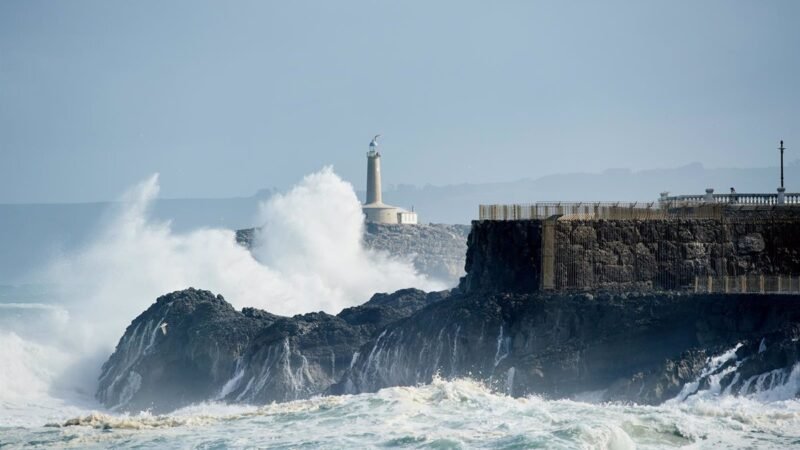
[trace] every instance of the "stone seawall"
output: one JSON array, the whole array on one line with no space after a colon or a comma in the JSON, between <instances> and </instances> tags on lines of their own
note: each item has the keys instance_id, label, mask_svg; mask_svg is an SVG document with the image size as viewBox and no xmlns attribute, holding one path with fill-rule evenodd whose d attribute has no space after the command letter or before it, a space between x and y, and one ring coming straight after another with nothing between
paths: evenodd
<instances>
[{"instance_id":1,"label":"stone seawall","mask_svg":"<svg viewBox=\"0 0 800 450\"><path fill-rule=\"evenodd\" d=\"M541 272L543 220L529 220L527 221L474 221L467 242L467 250L465 268L467 274L462 279L459 287L466 292L485 290L527 292L538 290L541 282Z\"/></svg>"},{"instance_id":2,"label":"stone seawall","mask_svg":"<svg viewBox=\"0 0 800 450\"><path fill-rule=\"evenodd\" d=\"M461 288L468 292L478 290L509 290L516 292L530 292L550 287L563 290L615 289L620 290L660 290L687 289L694 285L696 277L738 277L744 275L800 275L800 220L782 218L774 220L721 220L699 219L643 220L572 220L554 221L555 231L550 239L542 232L547 222L540 220L507 221L475 221L468 242L466 269L468 273L461 283ZM542 251L549 246L553 249L552 261L547 261L547 252ZM552 287L541 282L553 278Z\"/></svg>"}]
</instances>

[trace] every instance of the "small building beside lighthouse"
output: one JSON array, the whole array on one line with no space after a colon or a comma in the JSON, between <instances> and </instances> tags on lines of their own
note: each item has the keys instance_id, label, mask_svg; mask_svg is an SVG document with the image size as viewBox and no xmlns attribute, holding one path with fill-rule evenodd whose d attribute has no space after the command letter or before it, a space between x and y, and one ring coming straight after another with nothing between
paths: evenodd
<instances>
[{"instance_id":1,"label":"small building beside lighthouse","mask_svg":"<svg viewBox=\"0 0 800 450\"><path fill-rule=\"evenodd\" d=\"M376 135L370 143L367 155L367 184L366 203L363 205L362 210L368 222L387 224L417 224L417 214L412 211L408 211L401 208L382 203L381 178L381 155L378 149L378 145L377 140L380 135Z\"/></svg>"}]
</instances>

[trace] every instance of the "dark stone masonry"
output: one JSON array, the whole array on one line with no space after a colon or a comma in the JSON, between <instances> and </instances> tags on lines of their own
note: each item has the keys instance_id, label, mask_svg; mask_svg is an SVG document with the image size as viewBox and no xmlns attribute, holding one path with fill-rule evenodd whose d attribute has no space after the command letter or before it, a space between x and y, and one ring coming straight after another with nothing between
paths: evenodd
<instances>
[{"instance_id":1,"label":"dark stone masonry","mask_svg":"<svg viewBox=\"0 0 800 450\"><path fill-rule=\"evenodd\" d=\"M731 277L731 286L738 282L732 278L757 275L795 277L800 273L800 221L789 218L773 219L744 218L739 220L689 219L648 220L554 220L549 266L547 252L542 250L548 245L548 238L543 231L548 223L544 220L498 221L474 221L466 262L467 274L460 285L465 291L511 289L518 293L548 290L544 283L549 274L553 281L552 290L588 290L601 289L624 290L659 290L692 289L698 277L705 283L706 277Z\"/></svg>"}]
</instances>

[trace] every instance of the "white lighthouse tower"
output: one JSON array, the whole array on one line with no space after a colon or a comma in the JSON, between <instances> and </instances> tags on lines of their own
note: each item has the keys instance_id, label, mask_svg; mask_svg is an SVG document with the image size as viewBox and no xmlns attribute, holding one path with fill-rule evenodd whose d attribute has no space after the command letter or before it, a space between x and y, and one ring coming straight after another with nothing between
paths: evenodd
<instances>
[{"instance_id":1,"label":"white lighthouse tower","mask_svg":"<svg viewBox=\"0 0 800 450\"><path fill-rule=\"evenodd\" d=\"M378 149L378 139L381 135L376 135L369 144L369 150L367 153L367 186L366 203L363 205L362 210L368 222L388 224L417 224L417 216L415 212L407 211L403 209L382 203L381 180L381 155Z\"/></svg>"},{"instance_id":2,"label":"white lighthouse tower","mask_svg":"<svg viewBox=\"0 0 800 450\"><path fill-rule=\"evenodd\" d=\"M382 204L381 180L380 163L381 156L377 149L377 138L381 135L377 135L370 143L370 148L367 154L368 165L367 170L367 191L366 204Z\"/></svg>"}]
</instances>

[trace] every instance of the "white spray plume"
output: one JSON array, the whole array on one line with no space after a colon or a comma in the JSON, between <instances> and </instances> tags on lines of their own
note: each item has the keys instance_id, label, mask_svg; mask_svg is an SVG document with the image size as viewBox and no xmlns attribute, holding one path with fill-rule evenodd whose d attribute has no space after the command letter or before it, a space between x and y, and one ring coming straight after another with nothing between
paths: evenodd
<instances>
[{"instance_id":1,"label":"white spray plume","mask_svg":"<svg viewBox=\"0 0 800 450\"><path fill-rule=\"evenodd\" d=\"M172 232L169 222L157 222L148 217L149 206L159 193L158 176L154 175L125 194L120 209L101 230L93 243L78 253L64 257L52 266L51 278L59 286L72 288L65 295L71 309L90 316L93 322L113 325L118 338L123 326L149 306L158 295L192 286L221 294L237 308L251 306L286 315L319 310L336 313L343 308L364 302L375 292L388 292L407 287L416 287L428 290L445 288L442 284L418 275L408 261L393 260L388 255L364 249L362 244L363 218L360 206L352 186L327 167L318 172L307 176L287 194L274 196L260 206L259 221L264 226L256 235L255 257L246 249L236 243L233 230L222 229L202 229L183 234Z\"/></svg>"},{"instance_id":2,"label":"white spray plume","mask_svg":"<svg viewBox=\"0 0 800 450\"><path fill-rule=\"evenodd\" d=\"M235 231L223 229L202 229L187 233L174 233L169 223L149 219L148 208L159 192L158 176L154 175L127 192L118 207L99 228L92 243L79 251L59 258L46 272L51 283L59 288L59 307L65 310L60 326L38 334L24 328L37 327L35 322L5 330L0 322L0 331L15 333L0 335L3 340L24 336L60 355L72 355L81 361L59 361L58 367L43 372L51 375L70 365L71 373L60 378L59 390L77 388L90 396L101 363L106 359L128 324L164 293L191 287L206 289L222 295L237 308L253 306L284 315L323 310L332 313L367 300L376 292L389 292L409 286L427 290L442 289L444 285L416 274L409 262L393 260L386 254L365 250L362 245L363 219L359 203L351 185L337 176L330 167L306 177L287 194L274 196L260 206L259 222L265 228L257 234L256 259L250 251L235 242ZM31 360L17 365L35 371ZM9 377L19 378L16 373L7 373Z\"/></svg>"},{"instance_id":3,"label":"white spray plume","mask_svg":"<svg viewBox=\"0 0 800 450\"><path fill-rule=\"evenodd\" d=\"M441 283L435 283L417 275L409 262L391 259L386 254L366 249L362 246L363 218L361 208L352 186L336 175L329 166L318 172L307 176L293 189L285 195L276 195L261 206L260 221L263 225L256 234L254 253L259 261L278 272L280 279L289 283L294 293L286 301L297 305L291 309L335 311L366 299L373 293L392 291L405 287L418 287L429 290L445 288Z\"/></svg>"}]
</instances>

